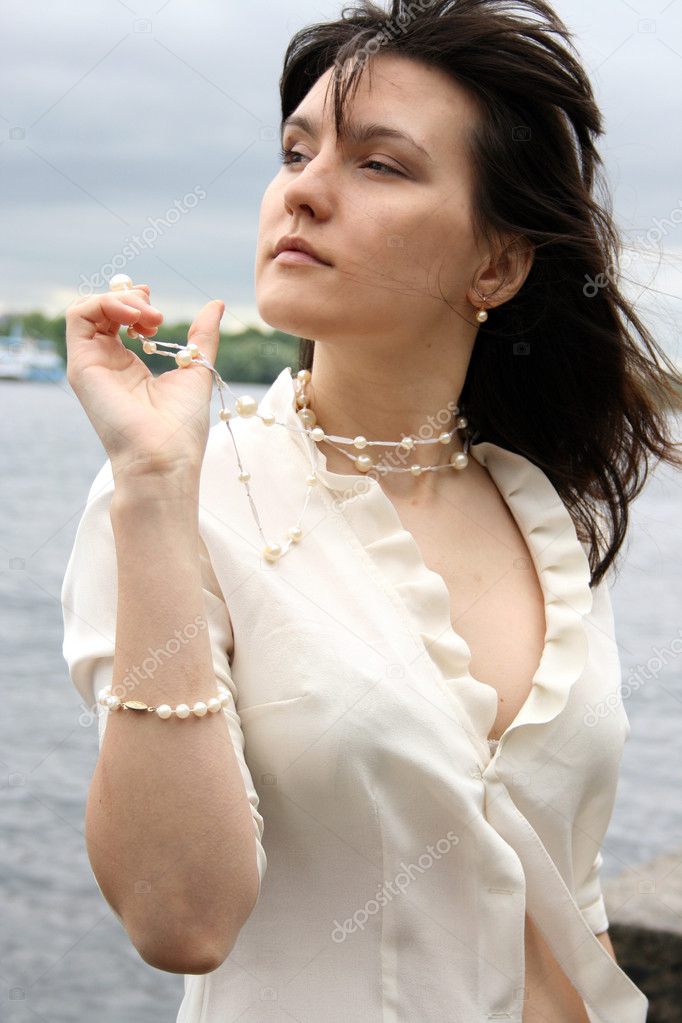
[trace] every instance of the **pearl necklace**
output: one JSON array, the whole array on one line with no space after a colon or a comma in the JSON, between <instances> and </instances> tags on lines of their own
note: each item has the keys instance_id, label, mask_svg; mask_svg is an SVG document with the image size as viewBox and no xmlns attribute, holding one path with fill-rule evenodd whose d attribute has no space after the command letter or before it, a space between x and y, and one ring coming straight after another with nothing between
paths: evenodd
<instances>
[{"instance_id":1,"label":"pearl necklace","mask_svg":"<svg viewBox=\"0 0 682 1023\"><path fill-rule=\"evenodd\" d=\"M467 466L470 437L465 437L463 444L464 450L453 454L448 463L426 466L415 463L407 467L387 465L383 462L374 463L368 455L356 455L343 450L338 444L352 445L356 449L360 450L370 446L394 446L399 454L414 450L415 445L435 443L448 444L457 430L466 430L468 423L467 417L459 415L460 408L455 405L452 410L456 418L454 429L441 432L437 438L416 438L411 435L405 435L398 441L369 440L361 435L351 438L327 434L317 422L317 418L313 410L309 408L309 401L306 389L311 379L310 370L299 370L295 382L296 402L300 409L298 415L311 439L317 443L325 440L336 450L354 462L355 467L361 472L366 473L375 468L382 476L391 472L409 473L415 477L427 472L450 468L461 470Z\"/></svg>"},{"instance_id":2,"label":"pearl necklace","mask_svg":"<svg viewBox=\"0 0 682 1023\"><path fill-rule=\"evenodd\" d=\"M137 333L131 324L127 329L128 338L142 340L143 351L147 354L156 354L175 359L177 366L184 369L196 364L205 366L212 374L220 399L219 419L225 423L232 440L239 468L238 479L244 483L252 514L264 545L261 552L266 561L276 564L303 536L301 522L307 508L312 491L319 479L316 473L316 445L324 441L353 461L356 468L363 474L375 469L381 474L392 472L407 472L416 477L425 472L451 468L461 472L468 464L468 451L472 440L468 419L460 414L459 406L453 405L452 414L456 417L453 430L440 432L436 438L421 438L405 435L398 441L372 441L361 435L352 438L325 434L309 404L306 388L312 378L308 369L300 370L292 381L300 426L297 431L286 423L278 421L272 413L260 414L257 400L249 395L237 396L194 342L179 344L152 340ZM235 413L242 418L259 418L265 426L279 425L293 432L300 432L307 440L311 471L305 478L307 489L303 505L296 524L287 530L287 543L267 542L249 486L251 475L243 466L230 423L234 413L225 405L223 393L224 386L235 400ZM375 464L367 454L356 455L343 450L339 444L352 445L357 451L373 445L393 446L400 457L419 444L439 443L448 444L457 430L467 431L463 441L463 451L453 454L448 463L424 467L417 463L407 466L391 466L381 462ZM134 287L131 278L124 274L117 274L108 282L112 291L125 291ZM160 348L176 349L176 353L160 351Z\"/></svg>"}]
</instances>

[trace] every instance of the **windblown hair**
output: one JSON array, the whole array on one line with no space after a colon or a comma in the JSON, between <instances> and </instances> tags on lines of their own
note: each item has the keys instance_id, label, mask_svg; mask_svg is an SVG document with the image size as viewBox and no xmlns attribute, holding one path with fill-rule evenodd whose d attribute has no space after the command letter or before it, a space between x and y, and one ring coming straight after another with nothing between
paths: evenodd
<instances>
[{"instance_id":1,"label":"windblown hair","mask_svg":"<svg viewBox=\"0 0 682 1023\"><path fill-rule=\"evenodd\" d=\"M681 452L672 439L670 418L679 408L681 380L677 368L640 319L617 283L621 244L595 139L604 133L602 117L568 29L545 0L419 0L413 3L392 2L390 14L370 0L361 0L342 10L340 19L305 27L293 37L286 52L280 85L282 120L291 114L321 75L331 68L334 126L339 138L345 129L348 96L353 96L365 67L371 72L373 58L382 53L400 54L445 72L476 99L480 117L467 140L474 173L473 215L476 232L494 247L505 234L526 239L534 248L534 264L515 297L492 310L478 331L459 404L475 425L475 441L490 441L528 458L546 473L571 514L580 540L587 548L593 587L604 577L626 537L629 505L645 484L652 456L682 468ZM312 368L315 341L299 338L299 368ZM596 178L607 198L601 204L593 195Z\"/></svg>"}]
</instances>

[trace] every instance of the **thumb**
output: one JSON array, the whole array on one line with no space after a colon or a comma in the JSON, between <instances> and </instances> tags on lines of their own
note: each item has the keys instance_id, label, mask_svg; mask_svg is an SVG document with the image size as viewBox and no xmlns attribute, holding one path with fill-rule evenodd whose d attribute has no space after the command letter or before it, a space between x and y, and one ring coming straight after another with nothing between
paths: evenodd
<instances>
[{"instance_id":1,"label":"thumb","mask_svg":"<svg viewBox=\"0 0 682 1023\"><path fill-rule=\"evenodd\" d=\"M219 334L220 322L225 309L225 303L220 300L212 300L201 309L190 326L188 334L188 341L196 344L210 362L214 365L219 343Z\"/></svg>"}]
</instances>

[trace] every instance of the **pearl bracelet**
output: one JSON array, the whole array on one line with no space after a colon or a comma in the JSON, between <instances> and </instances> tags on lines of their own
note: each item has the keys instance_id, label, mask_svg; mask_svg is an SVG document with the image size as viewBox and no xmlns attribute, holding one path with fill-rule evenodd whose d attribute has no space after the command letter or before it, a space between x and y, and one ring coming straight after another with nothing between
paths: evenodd
<instances>
[{"instance_id":1,"label":"pearl bracelet","mask_svg":"<svg viewBox=\"0 0 682 1023\"><path fill-rule=\"evenodd\" d=\"M218 685L219 697L210 697L207 702L197 701L191 709L187 704L182 703L173 708L167 704L162 704L156 707L151 707L140 701L134 700L122 701L117 697L113 695L112 686L108 686L99 691L97 699L99 704L113 710L122 708L136 711L153 712L161 719L167 719L173 716L184 720L191 715L202 717L209 713L215 714L230 701L230 694L226 686L219 680Z\"/></svg>"}]
</instances>

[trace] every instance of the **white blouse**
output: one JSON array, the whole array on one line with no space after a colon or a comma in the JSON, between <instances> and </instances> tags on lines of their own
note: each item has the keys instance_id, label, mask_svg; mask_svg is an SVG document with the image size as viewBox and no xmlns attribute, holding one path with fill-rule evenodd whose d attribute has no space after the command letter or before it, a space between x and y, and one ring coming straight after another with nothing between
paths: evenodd
<instances>
[{"instance_id":1,"label":"white blouse","mask_svg":"<svg viewBox=\"0 0 682 1023\"><path fill-rule=\"evenodd\" d=\"M227 684L234 701L224 708L252 812L260 883L259 898L226 962L208 975L187 975L177 1023L263 1023L267 1020L306 1023L487 1023L493 1019L522 1023L524 986L524 918L527 910L583 1001L591 1023L645 1023L648 1001L594 935L609 928L600 886L601 847L613 809L623 746L631 730L620 696L620 666L607 581L590 590L588 558L567 509L546 475L528 459L487 441L472 445L470 454L486 467L526 540L545 597L545 647L527 699L497 745L486 740L497 715L498 693L469 673L470 649L451 624L449 592L442 576L426 567L413 537L375 478L327 471L325 454L301 431L289 367L281 372L259 404L292 430L235 417L231 423L266 538L283 542L300 517L311 467L319 478L302 518L303 540L274 564L265 560L226 424L212 427L202 469L200 503L204 596L216 677ZM108 510L114 485L108 461L93 482L63 582L64 654L73 683L89 706L98 709L100 746L109 711L97 707L96 692L112 678L116 606L116 557Z\"/></svg>"}]
</instances>

